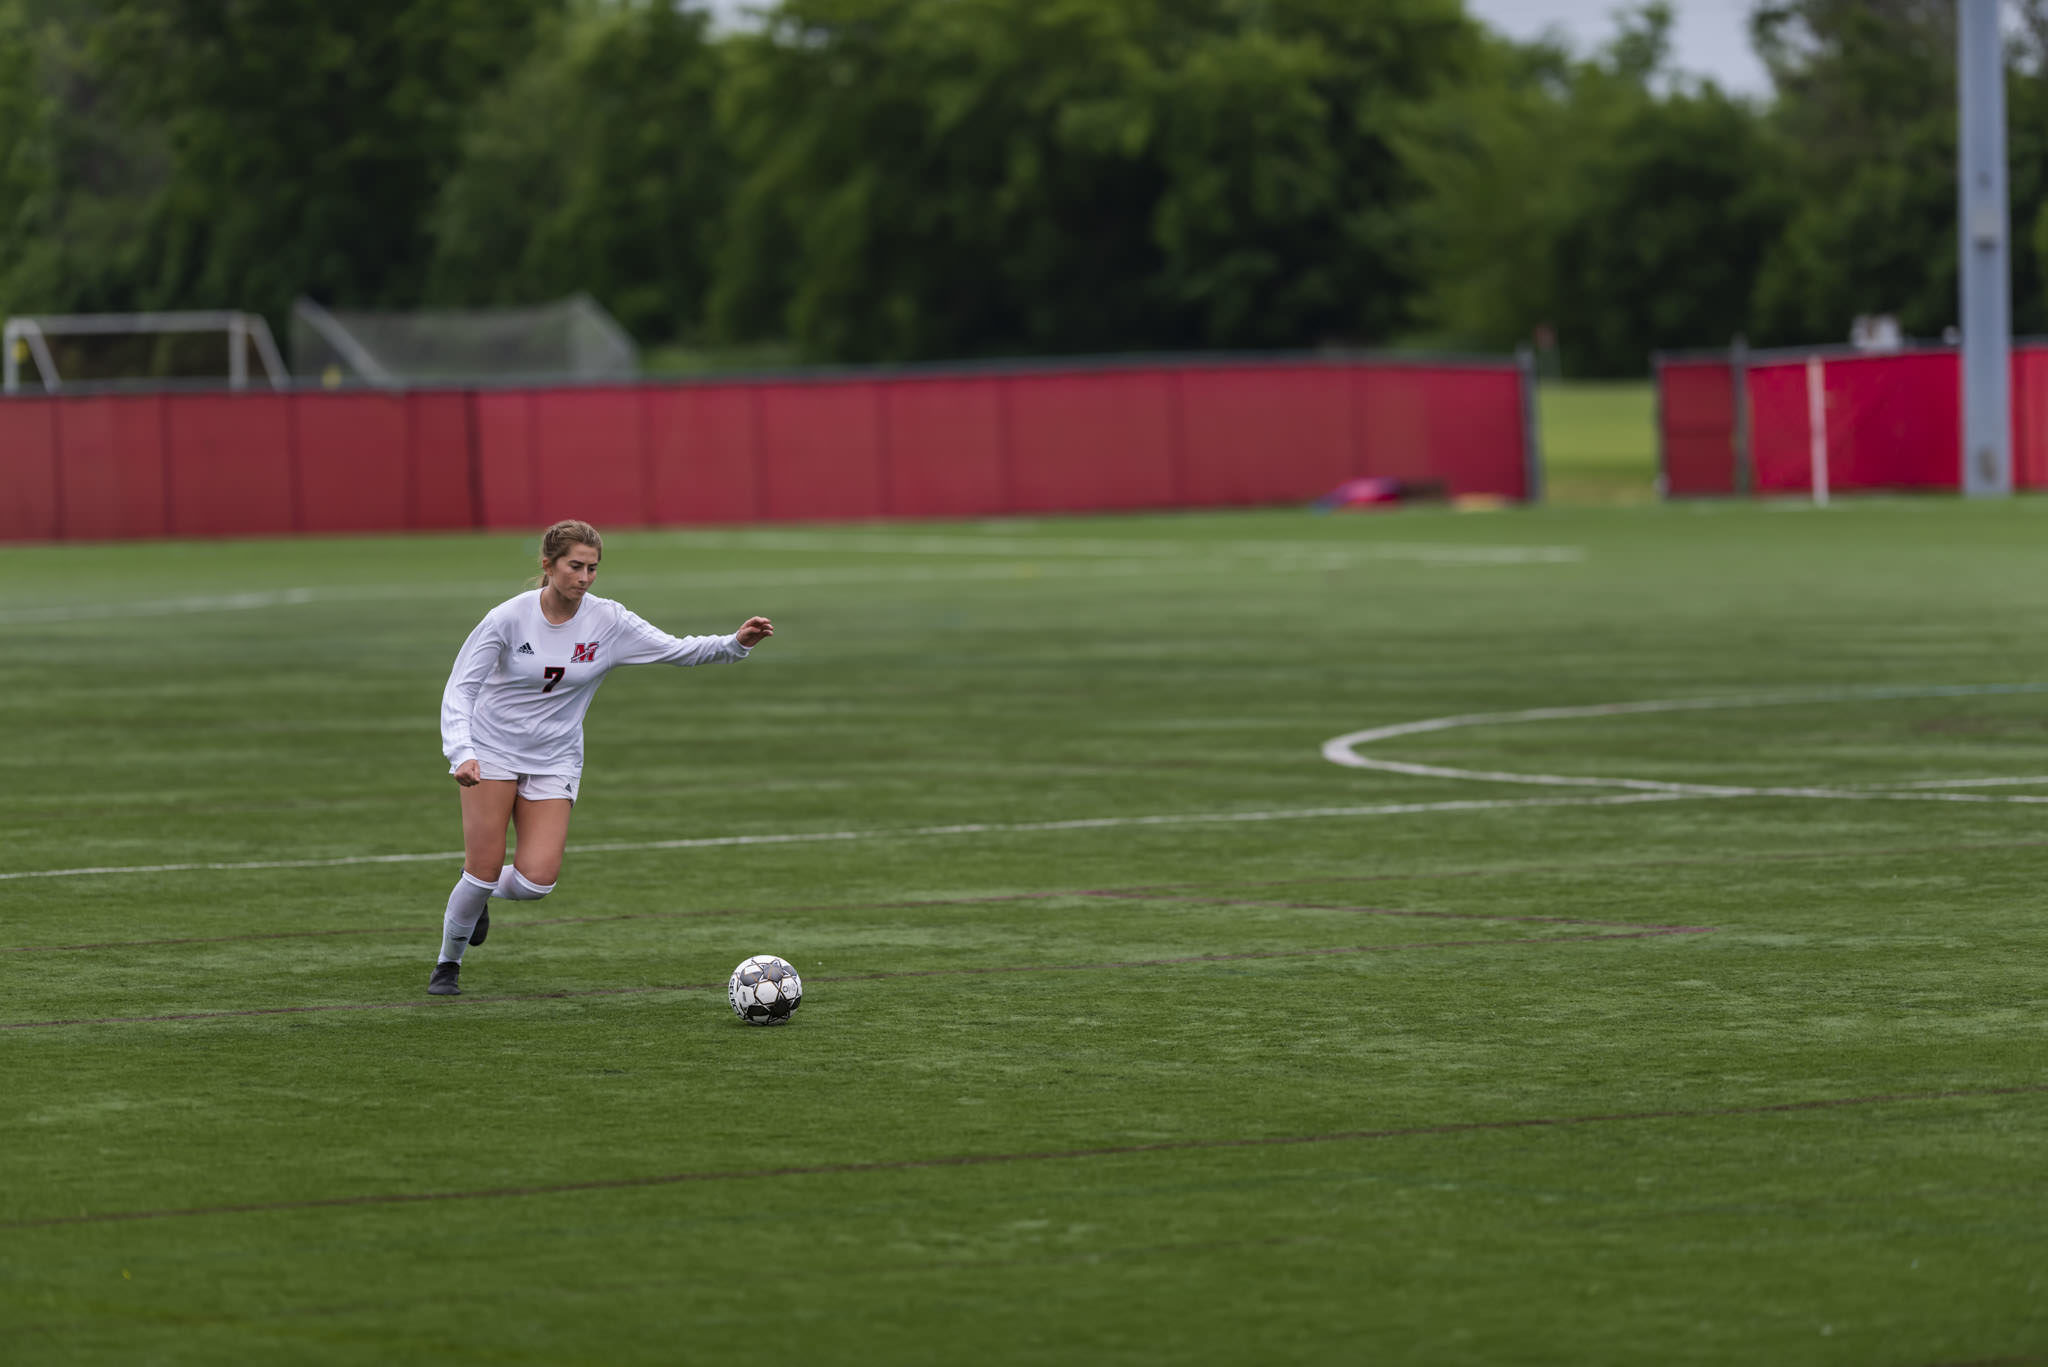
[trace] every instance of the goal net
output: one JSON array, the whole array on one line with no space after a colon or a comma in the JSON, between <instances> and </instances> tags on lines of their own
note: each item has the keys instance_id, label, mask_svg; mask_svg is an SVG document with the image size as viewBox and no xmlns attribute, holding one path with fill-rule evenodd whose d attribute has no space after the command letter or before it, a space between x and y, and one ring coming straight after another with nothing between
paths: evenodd
<instances>
[{"instance_id":1,"label":"goal net","mask_svg":"<svg viewBox=\"0 0 2048 1367\"><path fill-rule=\"evenodd\" d=\"M224 379L231 388L246 388L253 351L271 387L284 387L289 378L264 318L237 310L100 314L24 315L7 318L0 353L4 355L4 392L17 393L27 389L51 392L69 388L185 380L217 383Z\"/></svg>"},{"instance_id":2,"label":"goal net","mask_svg":"<svg viewBox=\"0 0 2048 1367\"><path fill-rule=\"evenodd\" d=\"M348 382L394 385L429 382L556 379L592 380L633 378L639 374L639 355L631 338L601 305L584 293L552 303L528 307L400 312L331 311L304 297L295 303L291 324L292 371L296 376L330 385Z\"/></svg>"}]
</instances>

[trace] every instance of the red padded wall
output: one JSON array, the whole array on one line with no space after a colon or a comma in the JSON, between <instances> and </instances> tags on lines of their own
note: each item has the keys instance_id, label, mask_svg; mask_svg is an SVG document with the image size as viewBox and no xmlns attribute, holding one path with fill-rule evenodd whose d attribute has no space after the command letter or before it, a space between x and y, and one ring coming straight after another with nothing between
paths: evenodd
<instances>
[{"instance_id":1,"label":"red padded wall","mask_svg":"<svg viewBox=\"0 0 2048 1367\"><path fill-rule=\"evenodd\" d=\"M165 395L163 400L168 460L169 533L176 536L278 535L296 531L290 399L281 394L223 395Z\"/></svg>"},{"instance_id":2,"label":"red padded wall","mask_svg":"<svg viewBox=\"0 0 2048 1367\"><path fill-rule=\"evenodd\" d=\"M1357 474L1438 483L1451 495L1484 494L1520 499L1527 496L1520 372L1510 367L1396 366L1362 366L1353 372L1360 453Z\"/></svg>"},{"instance_id":3,"label":"red padded wall","mask_svg":"<svg viewBox=\"0 0 2048 1367\"><path fill-rule=\"evenodd\" d=\"M2048 486L2048 348L2032 346L2014 346L2011 357L2012 442L2014 487L2018 489L2040 489Z\"/></svg>"},{"instance_id":4,"label":"red padded wall","mask_svg":"<svg viewBox=\"0 0 2048 1367\"><path fill-rule=\"evenodd\" d=\"M408 454L408 501L405 527L421 529L458 529L476 526L479 514L475 505L474 436L472 429L473 396L465 391L423 391L405 395Z\"/></svg>"},{"instance_id":5,"label":"red padded wall","mask_svg":"<svg viewBox=\"0 0 2048 1367\"><path fill-rule=\"evenodd\" d=\"M972 517L1000 513L1008 507L1005 437L1006 406L1001 381L994 378L932 378L891 382L883 387L890 515L914 517Z\"/></svg>"},{"instance_id":6,"label":"red padded wall","mask_svg":"<svg viewBox=\"0 0 2048 1367\"><path fill-rule=\"evenodd\" d=\"M1353 475L1418 480L1437 478L1432 457L1430 417L1426 387L1415 382L1418 371L1367 368L1351 371L1354 444Z\"/></svg>"},{"instance_id":7,"label":"red padded wall","mask_svg":"<svg viewBox=\"0 0 2048 1367\"><path fill-rule=\"evenodd\" d=\"M1947 351L1878 356L1826 358L1823 374L1828 485L1831 492L1916 488L1955 489L1960 481L1959 358ZM1751 366L1749 376L1755 487L1760 492L1811 492L1812 482L1806 363L1801 357Z\"/></svg>"},{"instance_id":8,"label":"red padded wall","mask_svg":"<svg viewBox=\"0 0 2048 1367\"><path fill-rule=\"evenodd\" d=\"M542 526L535 463L530 394L522 391L488 391L475 395L475 444L480 525L492 528L538 528Z\"/></svg>"},{"instance_id":9,"label":"red padded wall","mask_svg":"<svg viewBox=\"0 0 2048 1367\"><path fill-rule=\"evenodd\" d=\"M1806 374L1803 360L1752 364L1746 371L1751 421L1752 488L1758 492L1807 492L1811 489Z\"/></svg>"},{"instance_id":10,"label":"red padded wall","mask_svg":"<svg viewBox=\"0 0 2048 1367\"><path fill-rule=\"evenodd\" d=\"M763 517L759 460L758 394L751 386L727 385L650 390L646 393L652 518L656 524L724 523L757 520Z\"/></svg>"},{"instance_id":11,"label":"red padded wall","mask_svg":"<svg viewBox=\"0 0 2048 1367\"><path fill-rule=\"evenodd\" d=\"M761 435L766 518L773 519L857 519L883 516L887 505L886 473L884 469L880 385L872 382L773 384L762 388Z\"/></svg>"},{"instance_id":12,"label":"red padded wall","mask_svg":"<svg viewBox=\"0 0 2048 1367\"><path fill-rule=\"evenodd\" d=\"M377 392L354 392L342 394L304 393L291 396L295 447L298 459L298 527L313 533L366 532L397 529L408 525L408 444L405 403L401 397Z\"/></svg>"},{"instance_id":13,"label":"red padded wall","mask_svg":"<svg viewBox=\"0 0 2048 1367\"><path fill-rule=\"evenodd\" d=\"M58 476L59 400L29 399L0 402L0 537L12 540L49 540L59 537L61 524Z\"/></svg>"},{"instance_id":14,"label":"red padded wall","mask_svg":"<svg viewBox=\"0 0 2048 1367\"><path fill-rule=\"evenodd\" d=\"M1521 373L1511 368L1432 367L1416 377L1431 415L1429 452L1433 478L1442 479L1451 495L1487 494L1519 499L1528 496Z\"/></svg>"},{"instance_id":15,"label":"red padded wall","mask_svg":"<svg viewBox=\"0 0 2048 1367\"><path fill-rule=\"evenodd\" d=\"M1328 492L1350 476L1356 459L1350 373L1339 367L1188 369L1177 376L1181 437L1181 502L1197 505L1238 505L1310 500Z\"/></svg>"},{"instance_id":16,"label":"red padded wall","mask_svg":"<svg viewBox=\"0 0 2048 1367\"><path fill-rule=\"evenodd\" d=\"M1015 512L1165 507L1175 503L1176 483L1172 442L1175 427L1171 376L1159 370L1014 375L1005 382L1010 417L1011 487Z\"/></svg>"},{"instance_id":17,"label":"red padded wall","mask_svg":"<svg viewBox=\"0 0 2048 1367\"><path fill-rule=\"evenodd\" d=\"M1831 488L1846 491L1894 488L1959 489L1961 470L1960 358L1956 352L1929 352L1830 361L1826 370Z\"/></svg>"},{"instance_id":18,"label":"red padded wall","mask_svg":"<svg viewBox=\"0 0 2048 1367\"><path fill-rule=\"evenodd\" d=\"M1657 366L1659 437L1663 458L1664 493L1671 497L1730 494L1736 489L1734 437L1736 426L1734 373L1730 362L1663 360Z\"/></svg>"},{"instance_id":19,"label":"red padded wall","mask_svg":"<svg viewBox=\"0 0 2048 1367\"><path fill-rule=\"evenodd\" d=\"M0 405L0 537L269 534L472 527L530 529L563 515L608 525L937 516L1307 501L1355 473L1442 480L1452 492L1523 493L1520 377L1513 368L1290 362L642 387L108 397L15 400ZM1871 423L1900 425L1878 395L1863 404Z\"/></svg>"},{"instance_id":20,"label":"red padded wall","mask_svg":"<svg viewBox=\"0 0 2048 1367\"><path fill-rule=\"evenodd\" d=\"M646 425L638 390L618 388L535 391L532 396L535 481L539 520L542 526L564 518L578 518L599 526L647 526L654 521L648 496Z\"/></svg>"},{"instance_id":21,"label":"red padded wall","mask_svg":"<svg viewBox=\"0 0 2048 1367\"><path fill-rule=\"evenodd\" d=\"M66 401L60 413L62 536L81 540L156 537L167 535L166 460L162 396L89 397Z\"/></svg>"}]
</instances>

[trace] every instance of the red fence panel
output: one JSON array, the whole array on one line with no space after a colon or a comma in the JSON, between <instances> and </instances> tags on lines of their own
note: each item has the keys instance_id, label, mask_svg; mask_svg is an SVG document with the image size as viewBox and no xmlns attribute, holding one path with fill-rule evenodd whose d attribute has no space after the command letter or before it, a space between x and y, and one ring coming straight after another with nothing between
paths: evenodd
<instances>
[{"instance_id":1,"label":"red fence panel","mask_svg":"<svg viewBox=\"0 0 2048 1367\"><path fill-rule=\"evenodd\" d=\"M1952 350L1862 357L1831 356L1820 358L1827 486L1831 493L1896 489L1955 489L1960 483L1959 359ZM1814 488L1807 359L1790 357L1752 364L1748 369L1754 485L1758 492L1810 492Z\"/></svg>"},{"instance_id":2,"label":"red fence panel","mask_svg":"<svg viewBox=\"0 0 2048 1367\"><path fill-rule=\"evenodd\" d=\"M1658 433L1664 494L1668 497L1722 495L1735 492L1736 389L1734 368L1728 360L1695 361L1659 358L1656 370Z\"/></svg>"},{"instance_id":3,"label":"red fence panel","mask_svg":"<svg viewBox=\"0 0 2048 1367\"><path fill-rule=\"evenodd\" d=\"M528 529L565 514L613 525L976 515L1307 501L1358 473L1440 482L1448 492L1526 496L1521 375L1511 367L1292 361L914 375L634 387L101 397L14 400L0 405L0 472L7 476L0 537L272 534L473 527Z\"/></svg>"},{"instance_id":4,"label":"red fence panel","mask_svg":"<svg viewBox=\"0 0 2048 1367\"><path fill-rule=\"evenodd\" d=\"M597 525L645 526L653 522L647 490L648 481L645 418L637 390L617 388L536 391L532 394L535 494L543 523L573 516Z\"/></svg>"},{"instance_id":5,"label":"red fence panel","mask_svg":"<svg viewBox=\"0 0 2048 1367\"><path fill-rule=\"evenodd\" d=\"M406 408L402 398L372 391L334 394L304 393L291 398L298 471L298 528L313 533L369 532L408 526L408 446Z\"/></svg>"},{"instance_id":6,"label":"red fence panel","mask_svg":"<svg viewBox=\"0 0 2048 1367\"><path fill-rule=\"evenodd\" d=\"M182 395L163 397L168 471L169 534L177 536L225 536L278 535L296 530L290 398L280 394Z\"/></svg>"},{"instance_id":7,"label":"red fence panel","mask_svg":"<svg viewBox=\"0 0 2048 1367\"><path fill-rule=\"evenodd\" d=\"M1525 500L1530 494L1521 374L1513 369L1432 369L1424 377L1432 419L1430 453L1434 476L1443 480L1452 496L1485 494Z\"/></svg>"},{"instance_id":8,"label":"red fence panel","mask_svg":"<svg viewBox=\"0 0 2048 1367\"><path fill-rule=\"evenodd\" d=\"M1150 370L1012 376L1006 382L1010 421L1013 511L1032 512L1169 507L1177 501L1173 462L1173 384L1168 373Z\"/></svg>"},{"instance_id":9,"label":"red fence panel","mask_svg":"<svg viewBox=\"0 0 2048 1367\"><path fill-rule=\"evenodd\" d=\"M887 510L886 474L883 457L881 384L866 382L829 382L809 384L773 384L761 388L761 451L765 516L771 520L880 518Z\"/></svg>"},{"instance_id":10,"label":"red fence panel","mask_svg":"<svg viewBox=\"0 0 2048 1367\"><path fill-rule=\"evenodd\" d=\"M1812 488L1806 371L1804 361L1752 363L1746 371L1751 422L1752 489L1757 492L1806 492Z\"/></svg>"},{"instance_id":11,"label":"red fence panel","mask_svg":"<svg viewBox=\"0 0 2048 1367\"><path fill-rule=\"evenodd\" d=\"M764 517L759 451L759 396L752 386L721 385L652 390L646 394L652 516L655 525L744 522Z\"/></svg>"},{"instance_id":12,"label":"red fence panel","mask_svg":"<svg viewBox=\"0 0 2048 1367\"><path fill-rule=\"evenodd\" d=\"M1351 373L1337 365L1184 370L1177 377L1183 457L1180 474L1181 502L1197 505L1251 505L1310 500L1327 493L1353 474L1357 458Z\"/></svg>"},{"instance_id":13,"label":"red fence panel","mask_svg":"<svg viewBox=\"0 0 2048 1367\"><path fill-rule=\"evenodd\" d=\"M2015 346L2011 358L2012 436L2014 488L2019 489L2048 489L2048 346Z\"/></svg>"},{"instance_id":14,"label":"red fence panel","mask_svg":"<svg viewBox=\"0 0 2048 1367\"><path fill-rule=\"evenodd\" d=\"M472 395L465 391L426 391L405 395L408 486L406 527L417 529L459 529L477 526L475 448Z\"/></svg>"},{"instance_id":15,"label":"red fence panel","mask_svg":"<svg viewBox=\"0 0 2048 1367\"><path fill-rule=\"evenodd\" d=\"M950 377L893 381L883 387L889 515L912 517L973 517L1001 513L1008 508L1007 402L1000 379Z\"/></svg>"},{"instance_id":16,"label":"red fence panel","mask_svg":"<svg viewBox=\"0 0 2048 1367\"><path fill-rule=\"evenodd\" d=\"M1486 494L1518 499L1528 497L1527 466L1520 372L1516 369L1417 365L1358 368L1354 373L1360 475L1441 484L1450 495Z\"/></svg>"},{"instance_id":17,"label":"red fence panel","mask_svg":"<svg viewBox=\"0 0 2048 1367\"><path fill-rule=\"evenodd\" d=\"M474 420L479 524L491 528L536 528L543 525L538 496L530 393L519 391L489 391L475 395Z\"/></svg>"},{"instance_id":18,"label":"red fence panel","mask_svg":"<svg viewBox=\"0 0 2048 1367\"><path fill-rule=\"evenodd\" d=\"M1961 463L1960 358L1954 350L1852 358L1833 358L1824 363L1830 489L1845 492L1887 489L1954 489L1960 486Z\"/></svg>"},{"instance_id":19,"label":"red fence panel","mask_svg":"<svg viewBox=\"0 0 2048 1367\"><path fill-rule=\"evenodd\" d=\"M168 529L165 434L161 395L85 397L64 402L59 433L62 524L60 535L72 539L115 539L165 536Z\"/></svg>"},{"instance_id":20,"label":"red fence panel","mask_svg":"<svg viewBox=\"0 0 2048 1367\"><path fill-rule=\"evenodd\" d=\"M31 399L0 403L0 537L19 540L47 540L59 537L61 525L58 461L59 400Z\"/></svg>"}]
</instances>

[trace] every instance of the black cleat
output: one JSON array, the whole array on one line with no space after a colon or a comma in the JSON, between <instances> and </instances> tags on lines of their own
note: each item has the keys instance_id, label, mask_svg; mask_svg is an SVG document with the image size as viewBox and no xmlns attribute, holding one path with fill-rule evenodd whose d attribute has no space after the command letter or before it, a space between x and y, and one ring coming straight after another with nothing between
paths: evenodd
<instances>
[{"instance_id":1,"label":"black cleat","mask_svg":"<svg viewBox=\"0 0 2048 1367\"><path fill-rule=\"evenodd\" d=\"M443 961L436 964L427 990L430 995L460 995L459 977L460 965L458 961Z\"/></svg>"},{"instance_id":2,"label":"black cleat","mask_svg":"<svg viewBox=\"0 0 2048 1367\"><path fill-rule=\"evenodd\" d=\"M489 930L490 920L487 905L482 912L471 933L468 944L473 947L483 944Z\"/></svg>"}]
</instances>

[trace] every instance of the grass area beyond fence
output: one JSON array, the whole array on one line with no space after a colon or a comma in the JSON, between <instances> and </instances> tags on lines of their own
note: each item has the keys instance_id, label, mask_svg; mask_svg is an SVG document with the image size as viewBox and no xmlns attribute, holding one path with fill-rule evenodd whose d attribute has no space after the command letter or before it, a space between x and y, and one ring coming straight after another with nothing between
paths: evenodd
<instances>
[{"instance_id":1,"label":"grass area beyond fence","mask_svg":"<svg viewBox=\"0 0 2048 1367\"><path fill-rule=\"evenodd\" d=\"M1610 504L1646 502L1656 499L1657 462L1654 388L1649 380L1624 381L1548 381L1539 392L1539 419L1549 501L1564 504Z\"/></svg>"}]
</instances>

